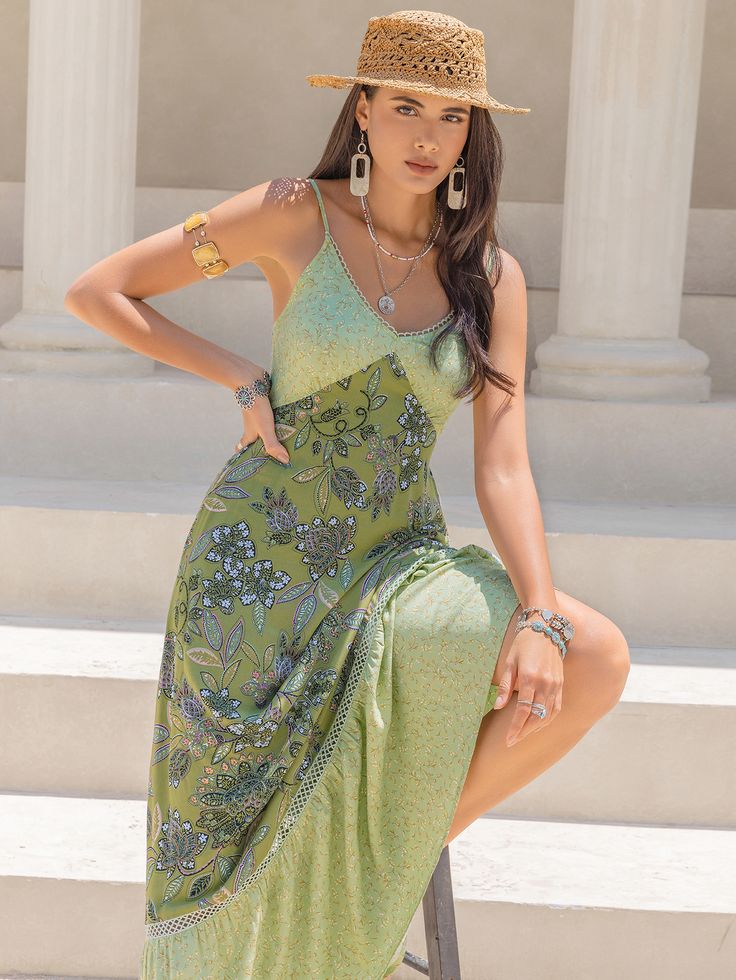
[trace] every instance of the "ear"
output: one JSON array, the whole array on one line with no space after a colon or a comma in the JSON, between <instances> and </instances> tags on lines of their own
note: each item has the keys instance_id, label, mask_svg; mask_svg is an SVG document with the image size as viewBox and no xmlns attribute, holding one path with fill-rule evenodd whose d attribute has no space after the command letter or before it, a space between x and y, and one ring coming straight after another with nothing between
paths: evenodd
<instances>
[{"instance_id":1,"label":"ear","mask_svg":"<svg viewBox=\"0 0 736 980\"><path fill-rule=\"evenodd\" d=\"M364 91L361 91L358 98L355 111L355 118L358 125L362 130L366 131L369 118L368 106L368 102Z\"/></svg>"}]
</instances>

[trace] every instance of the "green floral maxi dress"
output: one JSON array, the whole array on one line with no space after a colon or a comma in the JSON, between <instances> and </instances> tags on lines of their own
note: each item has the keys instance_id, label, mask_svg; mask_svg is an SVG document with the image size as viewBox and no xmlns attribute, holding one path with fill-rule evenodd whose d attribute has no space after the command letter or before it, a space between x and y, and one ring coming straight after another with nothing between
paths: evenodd
<instances>
[{"instance_id":1,"label":"green floral maxi dress","mask_svg":"<svg viewBox=\"0 0 736 980\"><path fill-rule=\"evenodd\" d=\"M482 717L493 705L497 691L491 680L506 628L519 601L504 566L493 554L476 546L451 548L429 460L439 432L457 403L453 396L464 371L460 340L453 335L443 344L439 371L428 361L429 344L450 316L421 332L399 333L377 314L356 285L331 234L319 186L312 180L325 230L324 242L297 282L274 328L271 401L279 435L291 455L287 466L266 455L261 439L228 459L209 487L185 541L168 612L153 726L147 811L146 937L141 960L142 980L242 980L383 980L402 960L405 934L439 858L460 795Z\"/></svg>"}]
</instances>

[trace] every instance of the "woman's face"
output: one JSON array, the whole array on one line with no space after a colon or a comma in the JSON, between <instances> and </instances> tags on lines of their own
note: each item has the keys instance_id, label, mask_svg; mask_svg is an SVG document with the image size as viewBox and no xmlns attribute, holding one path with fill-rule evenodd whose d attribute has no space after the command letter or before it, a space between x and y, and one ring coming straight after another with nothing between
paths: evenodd
<instances>
[{"instance_id":1,"label":"woman's face","mask_svg":"<svg viewBox=\"0 0 736 980\"><path fill-rule=\"evenodd\" d=\"M356 121L366 133L370 154L376 165L398 183L416 193L429 193L447 176L461 154L469 132L471 105L450 97L439 96L380 86L370 102L362 92L356 109ZM433 169L419 170L408 165L409 160L434 164Z\"/></svg>"}]
</instances>

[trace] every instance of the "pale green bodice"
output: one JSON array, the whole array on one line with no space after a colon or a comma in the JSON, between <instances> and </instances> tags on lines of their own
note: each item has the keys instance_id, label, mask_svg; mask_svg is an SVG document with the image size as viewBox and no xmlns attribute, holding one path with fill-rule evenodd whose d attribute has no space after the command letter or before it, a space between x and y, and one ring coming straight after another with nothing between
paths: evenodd
<instances>
[{"instance_id":1,"label":"pale green bodice","mask_svg":"<svg viewBox=\"0 0 736 980\"><path fill-rule=\"evenodd\" d=\"M439 432L459 402L453 395L465 379L464 343L455 333L443 341L438 352L439 370L434 368L428 355L432 339L452 318L452 312L432 326L417 332L399 332L376 312L354 281L330 232L323 200L318 185L309 178L318 200L325 233L322 245L296 282L286 306L273 325L272 388L271 399L273 406L282 405L314 392L391 352L397 354L419 399Z\"/></svg>"}]
</instances>

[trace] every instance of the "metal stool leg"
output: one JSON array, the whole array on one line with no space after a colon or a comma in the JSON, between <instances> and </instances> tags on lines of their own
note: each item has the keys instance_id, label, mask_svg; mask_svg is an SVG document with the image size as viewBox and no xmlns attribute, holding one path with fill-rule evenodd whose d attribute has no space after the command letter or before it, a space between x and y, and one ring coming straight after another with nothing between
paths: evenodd
<instances>
[{"instance_id":1,"label":"metal stool leg","mask_svg":"<svg viewBox=\"0 0 736 980\"><path fill-rule=\"evenodd\" d=\"M461 980L450 863L449 850L447 844L443 849L427 889L422 899L428 960L406 951L403 960L409 966L433 980Z\"/></svg>"}]
</instances>

